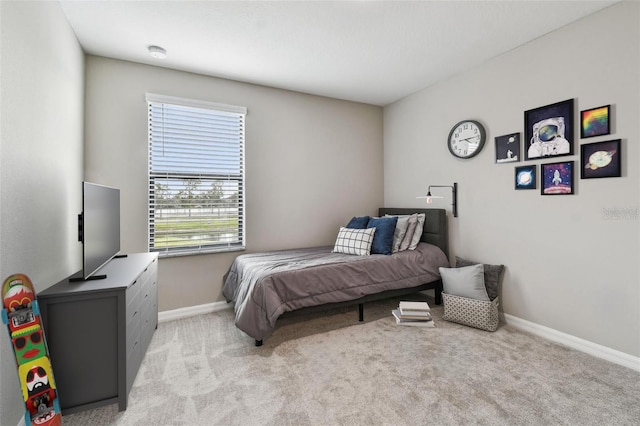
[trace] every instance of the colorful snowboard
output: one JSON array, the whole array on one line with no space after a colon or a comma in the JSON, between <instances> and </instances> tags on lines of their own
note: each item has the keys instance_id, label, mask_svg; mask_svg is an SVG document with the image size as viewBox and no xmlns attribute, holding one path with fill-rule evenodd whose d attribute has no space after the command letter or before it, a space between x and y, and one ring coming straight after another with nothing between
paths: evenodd
<instances>
[{"instance_id":1,"label":"colorful snowboard","mask_svg":"<svg viewBox=\"0 0 640 426\"><path fill-rule=\"evenodd\" d=\"M8 277L4 282L2 288L2 296L3 302L2 317L3 323L7 325L15 356L21 388L26 407L25 416L25 422L27 426L35 425L60 426L62 422L60 408L54 379L45 338L40 319L40 314L33 285L28 277L23 274L15 274Z\"/></svg>"}]
</instances>

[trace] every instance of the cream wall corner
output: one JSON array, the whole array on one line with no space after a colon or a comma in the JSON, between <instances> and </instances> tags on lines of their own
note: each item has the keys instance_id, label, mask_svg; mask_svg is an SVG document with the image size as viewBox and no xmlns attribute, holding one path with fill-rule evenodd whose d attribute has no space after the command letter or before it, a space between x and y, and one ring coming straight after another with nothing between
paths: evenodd
<instances>
[{"instance_id":1,"label":"cream wall corner","mask_svg":"<svg viewBox=\"0 0 640 426\"><path fill-rule=\"evenodd\" d=\"M502 291L502 307L507 314L635 356L640 356L640 230L639 226L640 162L638 118L640 114L640 4L633 2L622 2L513 50L470 71L423 90L384 108L385 205L423 205L415 196L424 194L428 184L459 184L459 218L450 218L451 254L487 263L506 265ZM524 131L523 111L571 98L575 100L574 120L578 120L580 110L611 104L613 111L613 133L609 136L584 140L575 132L574 155L517 164L538 164L572 159L577 164L576 195L542 197L539 190L514 191L514 164L495 164L494 137ZM579 161L580 143L622 138L622 178L579 180ZM469 160L456 159L447 151L446 138L452 126L463 119L478 119L488 131L486 147L478 156ZM627 213L614 219L607 213L613 210ZM450 201L446 198L433 206L448 207Z\"/></svg>"}]
</instances>

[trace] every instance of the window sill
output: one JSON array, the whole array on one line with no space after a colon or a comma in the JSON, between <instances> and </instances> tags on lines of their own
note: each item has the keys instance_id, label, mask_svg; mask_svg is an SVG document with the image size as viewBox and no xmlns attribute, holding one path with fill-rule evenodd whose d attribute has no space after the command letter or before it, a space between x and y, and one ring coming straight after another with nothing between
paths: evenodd
<instances>
[{"instance_id":1,"label":"window sill","mask_svg":"<svg viewBox=\"0 0 640 426\"><path fill-rule=\"evenodd\" d=\"M168 251L152 250L152 252L157 252L159 258L168 258L188 256L204 255L225 253L243 251L247 250L245 246L233 246L235 247L215 248L198 250L172 251Z\"/></svg>"}]
</instances>

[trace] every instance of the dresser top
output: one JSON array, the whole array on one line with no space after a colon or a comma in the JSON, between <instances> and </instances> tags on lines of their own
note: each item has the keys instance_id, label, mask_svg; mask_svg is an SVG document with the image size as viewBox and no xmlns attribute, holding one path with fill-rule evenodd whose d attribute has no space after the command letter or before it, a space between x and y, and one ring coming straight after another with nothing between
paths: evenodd
<instances>
[{"instance_id":1,"label":"dresser top","mask_svg":"<svg viewBox=\"0 0 640 426\"><path fill-rule=\"evenodd\" d=\"M37 294L38 298L73 294L80 293L107 291L128 288L153 262L157 262L158 253L135 253L129 254L125 257L118 257L113 259L97 271L94 275L106 275L107 277L103 279L99 279L83 281L70 281L71 278L80 277L82 276L80 271Z\"/></svg>"}]
</instances>

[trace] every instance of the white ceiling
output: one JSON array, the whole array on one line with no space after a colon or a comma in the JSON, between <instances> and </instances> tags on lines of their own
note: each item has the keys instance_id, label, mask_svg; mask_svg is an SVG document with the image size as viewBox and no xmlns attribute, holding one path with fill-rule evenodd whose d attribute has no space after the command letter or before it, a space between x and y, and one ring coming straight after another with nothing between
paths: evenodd
<instances>
[{"instance_id":1,"label":"white ceiling","mask_svg":"<svg viewBox=\"0 0 640 426\"><path fill-rule=\"evenodd\" d=\"M492 58L619 1L453 1L250 1L69 1L61 0L60 4L83 49L90 54L126 60L285 89L378 105L386 105L448 77L472 68ZM166 49L168 56L165 60L152 59L147 52L148 45L159 45Z\"/></svg>"}]
</instances>

